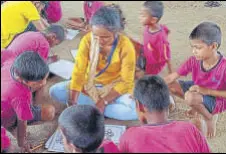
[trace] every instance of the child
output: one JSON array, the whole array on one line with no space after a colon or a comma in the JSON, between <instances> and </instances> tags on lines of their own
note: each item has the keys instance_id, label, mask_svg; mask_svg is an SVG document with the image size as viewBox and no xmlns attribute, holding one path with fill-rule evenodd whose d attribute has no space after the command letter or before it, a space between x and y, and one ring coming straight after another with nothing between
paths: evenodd
<instances>
[{"instance_id":1,"label":"child","mask_svg":"<svg viewBox=\"0 0 226 154\"><path fill-rule=\"evenodd\" d=\"M161 18L163 15L163 11L164 7L162 2L160 1L146 1L143 5L140 18L141 22L145 27L144 34L144 44L142 49L141 49L137 63L137 65L139 69L136 70L136 77L140 78L141 77L145 74L152 75L156 75L161 73L167 63L168 69L168 73L172 73L172 69L170 59L171 55L170 54L170 47L168 39L169 30L168 29L165 25L160 25L159 22ZM170 111L173 111L175 108L175 103L173 97L170 96L171 103L170 107ZM142 73L141 69L145 71L145 73Z\"/></svg>"},{"instance_id":2,"label":"child","mask_svg":"<svg viewBox=\"0 0 226 154\"><path fill-rule=\"evenodd\" d=\"M178 70L177 72L173 73L165 78L165 80L168 84L172 93L180 97L185 99L187 104L193 109L188 112L190 115L194 115L196 112L202 115L206 123L207 129L207 136L210 137L215 136L216 130L216 121L213 120L213 115L222 112L226 111L226 59L218 50L221 44L221 31L220 27L216 24L211 22L204 22L195 27L191 33L189 38L190 38L191 45L194 56L190 57ZM175 81L182 76L187 76L190 72L192 75L192 81L179 81L179 83L175 82Z\"/></svg>"},{"instance_id":3,"label":"child","mask_svg":"<svg viewBox=\"0 0 226 154\"><path fill-rule=\"evenodd\" d=\"M18 145L22 151L29 151L29 145L26 141L25 137L26 135L26 131L27 123L37 122L38 121L48 121L53 119L55 115L55 109L52 105L46 104L39 106L34 106L32 103L32 92L36 91L46 84L46 80L48 76L49 72L48 65L44 61L39 55L39 54L33 51L26 51L18 56L15 60L13 59L8 60L1 68L1 125L7 129L13 127L17 125L17 137Z\"/></svg>"},{"instance_id":4,"label":"child","mask_svg":"<svg viewBox=\"0 0 226 154\"><path fill-rule=\"evenodd\" d=\"M119 149L121 153L161 153L159 152L167 153L209 153L210 151L208 146L207 141L197 128L192 124L188 122L178 121L172 121L168 120L170 100L169 95L169 91L167 86L165 82L160 77L156 76L145 76L137 81L134 90L134 95L136 102L137 111L140 122L144 125L130 128L120 137Z\"/></svg>"},{"instance_id":5,"label":"child","mask_svg":"<svg viewBox=\"0 0 226 154\"><path fill-rule=\"evenodd\" d=\"M47 60L51 48L61 43L65 38L65 31L63 27L59 25L52 25L49 27L44 31L40 32L35 32L31 31L23 33L17 36L11 43L7 48L7 50L11 50L16 56L15 57L19 55L25 51L34 51L38 53L44 60ZM8 54L4 52L6 51L2 51L3 53L1 54ZM7 59L7 56L3 56L6 57Z\"/></svg>"},{"instance_id":6,"label":"child","mask_svg":"<svg viewBox=\"0 0 226 154\"><path fill-rule=\"evenodd\" d=\"M1 127L1 153L6 153L7 152L9 147L10 147L11 142L8 136L7 136L5 128Z\"/></svg>"},{"instance_id":7,"label":"child","mask_svg":"<svg viewBox=\"0 0 226 154\"><path fill-rule=\"evenodd\" d=\"M76 153L118 153L118 149L114 143L107 141L103 141L105 133L104 120L104 116L100 113L98 109L90 105L81 105L77 106L74 106L70 107L63 111L59 118L59 127L63 136L63 141L65 149L65 152Z\"/></svg>"},{"instance_id":8,"label":"child","mask_svg":"<svg viewBox=\"0 0 226 154\"><path fill-rule=\"evenodd\" d=\"M144 34L144 38L143 53L146 60L145 69L145 74L154 75L156 75L160 73L164 68L167 63L168 68L168 72L171 73L172 71L170 60L170 45L168 40L168 36L169 32L168 28L164 25L159 24L160 19L163 15L163 11L164 7L162 2L160 1L146 1L143 5L140 18L141 22L145 27Z\"/></svg>"},{"instance_id":9,"label":"child","mask_svg":"<svg viewBox=\"0 0 226 154\"><path fill-rule=\"evenodd\" d=\"M85 32L89 31L89 22L91 18L95 13L98 10L103 6L104 6L104 2L100 1L85 1L84 0L83 5L84 17L86 18L69 18L66 24L68 28L76 29L81 30Z\"/></svg>"}]
</instances>

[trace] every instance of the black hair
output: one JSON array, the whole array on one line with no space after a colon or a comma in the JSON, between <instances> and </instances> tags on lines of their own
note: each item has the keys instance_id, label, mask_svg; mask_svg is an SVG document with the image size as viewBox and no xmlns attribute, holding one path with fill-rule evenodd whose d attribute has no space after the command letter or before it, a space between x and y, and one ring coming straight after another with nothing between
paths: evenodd
<instances>
[{"instance_id":1,"label":"black hair","mask_svg":"<svg viewBox=\"0 0 226 154\"><path fill-rule=\"evenodd\" d=\"M25 52L19 55L15 60L12 66L11 67L11 72L23 79L23 80L28 81L39 81L44 79L49 72L49 68L45 61L43 59L37 52L29 51L25 51Z\"/></svg>"},{"instance_id":2,"label":"black hair","mask_svg":"<svg viewBox=\"0 0 226 154\"><path fill-rule=\"evenodd\" d=\"M164 6L162 2L160 1L145 1L143 5L144 7L148 9L149 13L154 17L158 18L159 21L161 18L162 18L164 10Z\"/></svg>"},{"instance_id":3,"label":"black hair","mask_svg":"<svg viewBox=\"0 0 226 154\"><path fill-rule=\"evenodd\" d=\"M59 121L59 126L62 130L64 135L65 136L68 143L71 143L78 148L84 153L91 152L96 152L98 148L101 144L104 138L105 130L104 120L104 116L100 113L98 109L92 106L88 105L76 105L78 106L74 106L70 107L63 111L59 118L58 123Z\"/></svg>"},{"instance_id":4,"label":"black hair","mask_svg":"<svg viewBox=\"0 0 226 154\"><path fill-rule=\"evenodd\" d=\"M198 26L194 28L189 37L189 39L193 40L195 39L200 40L207 44L208 45L213 45L211 44L216 43L218 44L218 48L220 47L221 43L222 35L220 27L216 24L212 22L202 22L202 23L198 25Z\"/></svg>"},{"instance_id":5,"label":"black hair","mask_svg":"<svg viewBox=\"0 0 226 154\"><path fill-rule=\"evenodd\" d=\"M162 78L158 76L144 76L143 78L139 79L136 83L134 90L134 97L141 103L150 111L148 112L156 111L161 112L168 108L170 104L170 98L169 91L168 87Z\"/></svg>"},{"instance_id":6,"label":"black hair","mask_svg":"<svg viewBox=\"0 0 226 154\"><path fill-rule=\"evenodd\" d=\"M62 26L55 24L50 25L48 28L47 28L45 32L48 33L52 33L56 34L57 39L61 42L64 41L65 37L65 30Z\"/></svg>"}]
</instances>

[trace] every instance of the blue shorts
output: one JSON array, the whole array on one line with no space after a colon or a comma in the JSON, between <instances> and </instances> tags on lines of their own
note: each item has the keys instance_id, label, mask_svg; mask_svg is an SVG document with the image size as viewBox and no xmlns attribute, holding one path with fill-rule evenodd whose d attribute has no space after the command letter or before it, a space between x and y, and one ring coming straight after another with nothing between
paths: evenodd
<instances>
[{"instance_id":1,"label":"blue shorts","mask_svg":"<svg viewBox=\"0 0 226 154\"><path fill-rule=\"evenodd\" d=\"M28 120L27 122L28 124L32 124L32 123L41 121L41 113L42 111L40 106L31 105L32 115L33 113L33 119L32 120Z\"/></svg>"},{"instance_id":2,"label":"blue shorts","mask_svg":"<svg viewBox=\"0 0 226 154\"><path fill-rule=\"evenodd\" d=\"M216 104L216 98L212 96L204 95L203 98L203 103L207 110L211 113L214 111ZM191 87L195 84L194 83L193 81L181 81L180 79L179 83L184 93L186 93L189 89Z\"/></svg>"}]
</instances>

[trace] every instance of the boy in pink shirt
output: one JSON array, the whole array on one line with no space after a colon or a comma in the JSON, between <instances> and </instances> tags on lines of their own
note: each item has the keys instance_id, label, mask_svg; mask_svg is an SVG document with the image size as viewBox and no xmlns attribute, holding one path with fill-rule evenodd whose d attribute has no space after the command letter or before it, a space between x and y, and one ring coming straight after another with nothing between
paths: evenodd
<instances>
[{"instance_id":1,"label":"boy in pink shirt","mask_svg":"<svg viewBox=\"0 0 226 154\"><path fill-rule=\"evenodd\" d=\"M188 113L190 115L196 115L197 112L202 115L206 123L207 129L207 136L211 137L215 136L216 132L216 123L217 117L214 121L214 115L226 111L226 59L218 50L221 44L221 38L222 36L220 27L214 23L210 22L203 22L196 27L191 33L189 38L191 43L192 49L194 56L190 57L178 70L165 78L165 80L168 84L170 88L171 92L180 97L185 99L186 103L192 108ZM190 72L192 75L192 81L182 81L176 82L176 80L182 76L187 76Z\"/></svg>"},{"instance_id":2,"label":"boy in pink shirt","mask_svg":"<svg viewBox=\"0 0 226 154\"><path fill-rule=\"evenodd\" d=\"M137 113L138 113L139 119L142 124L141 126L133 127L129 128L120 138L119 148L120 152L127 153L186 153L209 153L210 151L209 147L205 138L197 128L192 124L188 122L180 121L172 121L168 120L170 100L169 95L169 91L167 86L163 79L157 76L145 76L138 80L135 86L134 91L134 97L136 101Z\"/></svg>"},{"instance_id":3,"label":"boy in pink shirt","mask_svg":"<svg viewBox=\"0 0 226 154\"><path fill-rule=\"evenodd\" d=\"M67 24L68 28L76 29L81 30L85 32L89 31L89 22L90 20L97 10L99 10L103 5L104 7L104 2L100 1L84 1L83 5L84 17L86 18L69 18L66 24Z\"/></svg>"},{"instance_id":4,"label":"boy in pink shirt","mask_svg":"<svg viewBox=\"0 0 226 154\"><path fill-rule=\"evenodd\" d=\"M143 5L140 18L141 22L145 27L144 32L143 57L144 55L145 59L145 64L144 68L140 68L144 70L145 70L145 74L156 75L160 73L164 68L167 63L168 68L168 72L171 73L172 71L170 60L171 56L170 49L170 45L168 39L169 29L164 25L159 24L160 19L163 15L163 11L164 7L162 2L160 1L146 1Z\"/></svg>"},{"instance_id":5,"label":"boy in pink shirt","mask_svg":"<svg viewBox=\"0 0 226 154\"><path fill-rule=\"evenodd\" d=\"M63 140L65 151L65 153L117 153L119 152L117 147L113 142L109 141L103 141L104 139L105 132L104 117L96 107L89 105L81 105L77 106L72 106L64 110L61 114L58 121L59 125L59 128L63 136Z\"/></svg>"},{"instance_id":6,"label":"boy in pink shirt","mask_svg":"<svg viewBox=\"0 0 226 154\"><path fill-rule=\"evenodd\" d=\"M22 151L29 151L29 143L27 143L25 139L27 123L30 123L38 121L45 121L52 120L55 115L55 109L52 105L44 104L41 107L32 105L32 92L36 91L46 84L46 80L48 76L49 72L48 66L40 56L38 53L31 51L26 51L20 54L16 59L9 59L1 68L1 125L7 129L12 127L17 126L17 137L18 145Z\"/></svg>"},{"instance_id":7,"label":"boy in pink shirt","mask_svg":"<svg viewBox=\"0 0 226 154\"><path fill-rule=\"evenodd\" d=\"M32 51L36 52L45 60L47 60L48 56L49 56L50 48L55 46L61 43L65 38L65 32L63 27L59 25L50 25L52 26L48 27L46 31L42 32L35 32L31 31L23 33L17 36L6 49L10 51L2 51L2 60L4 61L8 61L6 60L13 56L10 56L9 53L5 53L7 52L13 52L14 56L12 57L15 58L22 53L26 51Z\"/></svg>"}]
</instances>

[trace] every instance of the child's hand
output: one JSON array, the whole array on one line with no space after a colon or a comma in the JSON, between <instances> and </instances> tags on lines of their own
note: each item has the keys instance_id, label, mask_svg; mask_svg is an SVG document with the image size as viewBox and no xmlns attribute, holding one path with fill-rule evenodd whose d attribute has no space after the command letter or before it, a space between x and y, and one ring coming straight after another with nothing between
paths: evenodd
<instances>
[{"instance_id":1,"label":"child's hand","mask_svg":"<svg viewBox=\"0 0 226 154\"><path fill-rule=\"evenodd\" d=\"M193 85L195 86L190 87L189 91L193 92L197 92L203 95L209 95L209 89L201 87L197 85Z\"/></svg>"}]
</instances>

